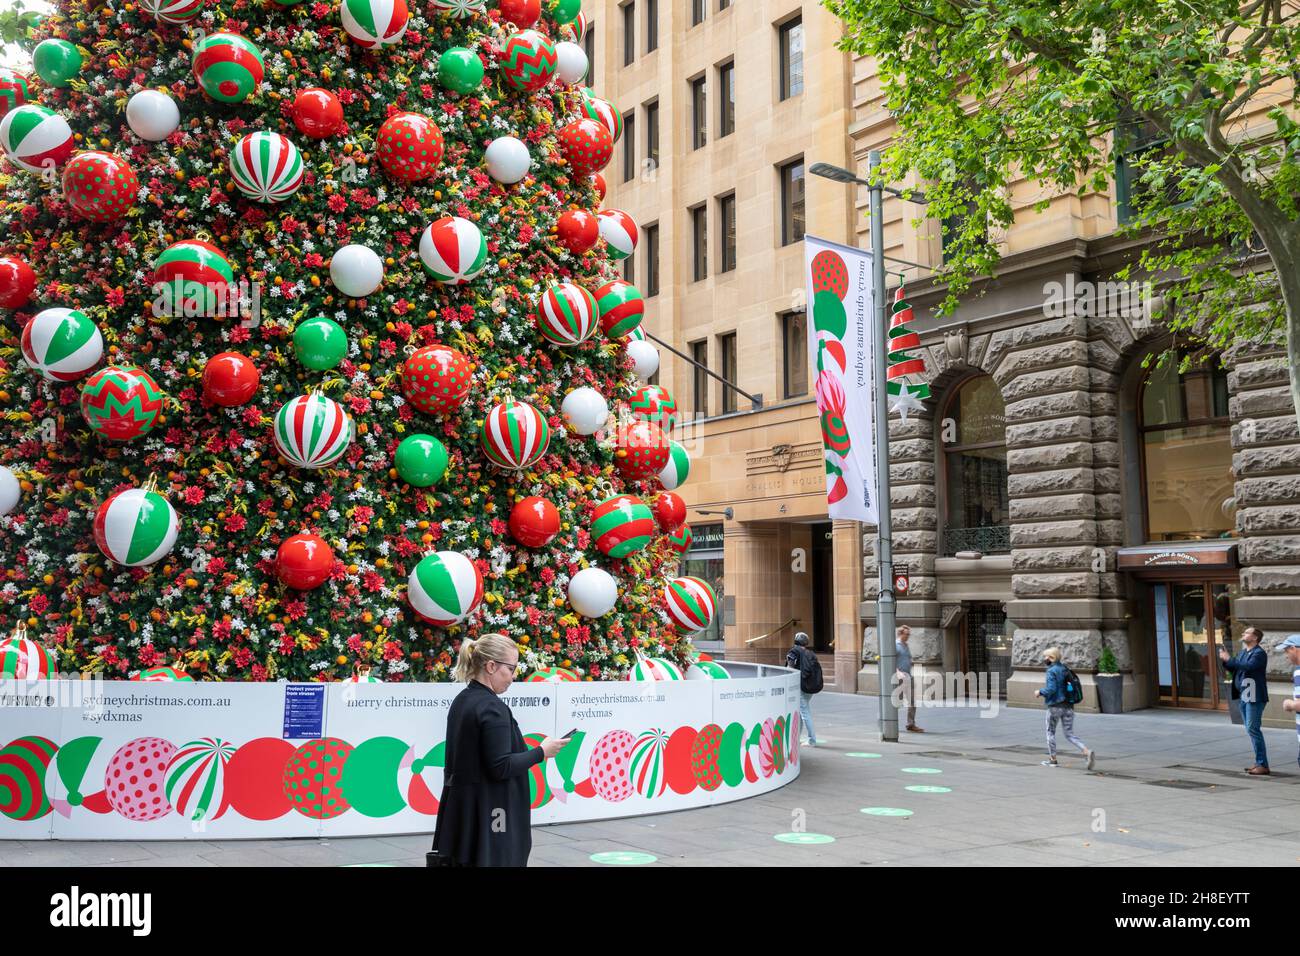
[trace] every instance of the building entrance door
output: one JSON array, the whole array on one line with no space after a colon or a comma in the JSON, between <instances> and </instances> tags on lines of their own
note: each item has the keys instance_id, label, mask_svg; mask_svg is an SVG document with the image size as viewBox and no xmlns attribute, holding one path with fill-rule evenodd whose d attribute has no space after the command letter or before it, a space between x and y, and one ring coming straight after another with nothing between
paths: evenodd
<instances>
[{"instance_id":1,"label":"building entrance door","mask_svg":"<svg viewBox=\"0 0 1300 956\"><path fill-rule=\"evenodd\" d=\"M1239 633L1232 611L1238 587L1235 582L1195 581L1153 582L1151 589L1155 627L1155 645L1158 692L1162 702L1178 706L1225 710L1230 696L1231 676L1221 665L1217 651L1223 646L1231 655L1236 652Z\"/></svg>"}]
</instances>

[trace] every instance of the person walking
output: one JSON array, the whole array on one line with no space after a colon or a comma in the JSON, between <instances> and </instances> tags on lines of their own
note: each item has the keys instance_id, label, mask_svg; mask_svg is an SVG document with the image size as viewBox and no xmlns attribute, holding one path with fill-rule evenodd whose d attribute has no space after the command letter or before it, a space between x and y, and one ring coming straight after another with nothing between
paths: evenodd
<instances>
[{"instance_id":1,"label":"person walking","mask_svg":"<svg viewBox=\"0 0 1300 956\"><path fill-rule=\"evenodd\" d=\"M1264 634L1258 627L1250 626L1242 634L1243 649L1235 656L1230 656L1226 648L1219 647L1219 656L1224 666L1232 675L1232 697L1239 700L1243 720L1254 751L1254 765L1244 769L1250 775L1270 775L1265 742L1261 728L1262 715L1268 700L1267 681L1267 654L1260 645Z\"/></svg>"},{"instance_id":2,"label":"person walking","mask_svg":"<svg viewBox=\"0 0 1300 956\"><path fill-rule=\"evenodd\" d=\"M816 655L809 647L809 636L804 632L797 632L794 637L794 645L787 654L786 665L800 672L800 700L799 709L801 721L807 732L807 746L815 748L817 744L810 708L811 697L823 689L824 679L820 662Z\"/></svg>"},{"instance_id":3,"label":"person walking","mask_svg":"<svg viewBox=\"0 0 1300 956\"><path fill-rule=\"evenodd\" d=\"M916 725L915 688L913 678L913 659L908 645L911 631L909 626L904 625L897 627L896 648L896 671L895 678L906 706L906 730L916 733L924 733L923 729Z\"/></svg>"},{"instance_id":4,"label":"person walking","mask_svg":"<svg viewBox=\"0 0 1300 956\"><path fill-rule=\"evenodd\" d=\"M1283 701L1283 710L1296 714L1297 735L1300 740L1300 634L1291 634L1279 644L1279 649L1283 650L1288 661L1292 665L1293 694L1291 699ZM1298 751L1297 763L1300 763L1300 751Z\"/></svg>"},{"instance_id":5,"label":"person walking","mask_svg":"<svg viewBox=\"0 0 1300 956\"><path fill-rule=\"evenodd\" d=\"M427 866L525 866L531 849L530 797L528 776L530 768L554 757L570 741L547 737L538 747L527 747L519 727L500 696L512 683L519 667L518 646L503 634L487 634L475 640L463 640L452 676L468 683L448 709L444 781L431 853L426 854Z\"/></svg>"},{"instance_id":6,"label":"person walking","mask_svg":"<svg viewBox=\"0 0 1300 956\"><path fill-rule=\"evenodd\" d=\"M1042 761L1042 766L1057 767L1056 725L1059 720L1066 739L1077 747L1085 756L1087 770L1091 771L1095 764L1095 753L1073 732L1074 702L1068 685L1078 679L1061 661L1061 651L1053 646L1043 651L1043 661L1047 666L1045 687L1035 691L1036 695L1043 697L1046 708L1046 736L1048 747L1048 759Z\"/></svg>"}]
</instances>

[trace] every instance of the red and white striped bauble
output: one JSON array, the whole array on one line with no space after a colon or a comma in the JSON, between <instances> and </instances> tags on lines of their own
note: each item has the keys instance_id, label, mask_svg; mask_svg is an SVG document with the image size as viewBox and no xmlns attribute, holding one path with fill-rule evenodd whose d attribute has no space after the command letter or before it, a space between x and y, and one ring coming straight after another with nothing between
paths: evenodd
<instances>
[{"instance_id":1,"label":"red and white striped bauble","mask_svg":"<svg viewBox=\"0 0 1300 956\"><path fill-rule=\"evenodd\" d=\"M481 445L485 454L495 465L508 470L521 470L534 464L545 454L549 443L550 431L548 423L539 410L527 403L508 400L493 407L485 419L481 434Z\"/></svg>"},{"instance_id":2,"label":"red and white striped bauble","mask_svg":"<svg viewBox=\"0 0 1300 956\"><path fill-rule=\"evenodd\" d=\"M539 331L549 342L562 347L574 347L591 338L599 327L599 312L594 296L586 289L573 283L563 282L551 286L538 301L535 317Z\"/></svg>"},{"instance_id":3,"label":"red and white striped bauble","mask_svg":"<svg viewBox=\"0 0 1300 956\"><path fill-rule=\"evenodd\" d=\"M639 237L637 224L631 215L621 210L611 209L598 212L599 236L606 242L610 256L615 260L621 260L631 256L635 250Z\"/></svg>"},{"instance_id":4,"label":"red and white striped bauble","mask_svg":"<svg viewBox=\"0 0 1300 956\"><path fill-rule=\"evenodd\" d=\"M345 454L354 436L355 428L352 419L340 404L322 395L314 393L297 397L282 405L275 417L273 432L274 444L281 455L297 467L313 469L330 466Z\"/></svg>"},{"instance_id":5,"label":"red and white striped bauble","mask_svg":"<svg viewBox=\"0 0 1300 956\"><path fill-rule=\"evenodd\" d=\"M663 593L668 614L677 630L684 634L694 633L707 629L714 619L716 612L716 594L708 583L697 577L684 576L671 579L665 586Z\"/></svg>"}]
</instances>

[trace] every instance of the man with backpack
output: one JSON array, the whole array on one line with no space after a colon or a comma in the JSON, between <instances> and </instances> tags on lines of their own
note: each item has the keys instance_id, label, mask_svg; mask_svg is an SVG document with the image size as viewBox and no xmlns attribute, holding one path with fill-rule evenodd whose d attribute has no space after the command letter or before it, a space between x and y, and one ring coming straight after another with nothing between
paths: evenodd
<instances>
[{"instance_id":1,"label":"man with backpack","mask_svg":"<svg viewBox=\"0 0 1300 956\"><path fill-rule=\"evenodd\" d=\"M1066 739L1079 748L1086 758L1086 769L1090 771L1094 768L1096 754L1073 733L1074 705L1083 700L1082 686L1073 671L1061 662L1061 651L1053 646L1043 651L1043 661L1047 666L1045 687L1035 691L1036 695L1043 697L1047 709L1046 732L1049 755L1041 764L1050 767L1057 767L1056 723L1060 721Z\"/></svg>"},{"instance_id":2,"label":"man with backpack","mask_svg":"<svg viewBox=\"0 0 1300 956\"><path fill-rule=\"evenodd\" d=\"M805 632L797 632L794 638L794 645L787 654L786 665L800 672L800 716L807 733L807 746L816 748L816 739L810 709L810 703L812 696L821 691L824 685L822 669L816 654L808 648L809 638Z\"/></svg>"}]
</instances>

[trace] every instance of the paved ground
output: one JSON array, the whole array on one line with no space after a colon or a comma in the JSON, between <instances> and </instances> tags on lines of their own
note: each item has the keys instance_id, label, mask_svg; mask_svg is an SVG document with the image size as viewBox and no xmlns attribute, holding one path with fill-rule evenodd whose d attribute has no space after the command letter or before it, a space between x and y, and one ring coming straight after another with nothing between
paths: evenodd
<instances>
[{"instance_id":1,"label":"paved ground","mask_svg":"<svg viewBox=\"0 0 1300 956\"><path fill-rule=\"evenodd\" d=\"M649 853L668 866L865 865L1200 866L1223 865L1294 865L1300 861L1300 776L1296 764L1297 735L1291 730L1265 730L1275 776L1248 778L1240 770L1252 761L1245 733L1222 714L1151 711L1122 715L1079 715L1075 729L1100 755L1095 773L1083 772L1081 759L1063 752L1060 769L1044 768L1041 710L1003 709L996 718L980 718L974 709L922 709L919 719L928 734L906 734L899 745L876 742L874 699L824 693L815 700L814 723L824 742L817 750L801 749L802 773L798 781L771 794L723 806L634 819L536 828L531 866L590 865L596 853ZM210 866L421 865L429 837L410 837L224 842L0 842L0 865ZM784 843L775 835L794 831L834 838L832 842ZM866 815L861 808L911 810L911 815ZM910 791L907 787L946 787L948 792Z\"/></svg>"}]
</instances>

